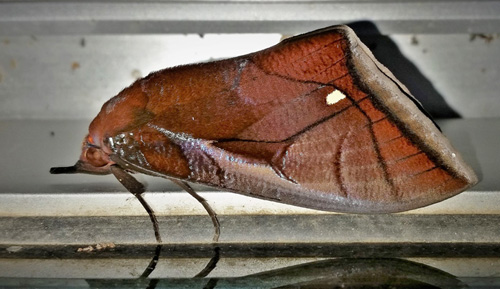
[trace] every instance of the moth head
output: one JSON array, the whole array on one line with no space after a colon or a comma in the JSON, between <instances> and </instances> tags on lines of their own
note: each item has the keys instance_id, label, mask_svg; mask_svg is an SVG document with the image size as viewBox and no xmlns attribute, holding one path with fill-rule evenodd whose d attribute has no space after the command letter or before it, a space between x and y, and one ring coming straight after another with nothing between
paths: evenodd
<instances>
[{"instance_id":1,"label":"moth head","mask_svg":"<svg viewBox=\"0 0 500 289\"><path fill-rule=\"evenodd\" d=\"M89 133L84 140L82 146L82 152L80 158L74 166L66 167L59 167L51 168L50 172L53 174L66 174L79 173L103 175L112 173L111 166L115 164L110 158L112 151L108 142L108 137L133 128L141 125L149 121L153 116L152 112L145 109L147 102L147 97L142 90L140 82L137 82L122 91L117 95L106 102L102 107L100 112L94 119L89 126Z\"/></svg>"},{"instance_id":2,"label":"moth head","mask_svg":"<svg viewBox=\"0 0 500 289\"><path fill-rule=\"evenodd\" d=\"M93 137L89 134L84 140L82 144L82 151L79 159L75 165L67 167L54 167L50 169L50 173L55 174L65 174L80 173L101 175L110 174L110 166L114 164L110 159L108 154L104 148L94 143Z\"/></svg>"}]
</instances>

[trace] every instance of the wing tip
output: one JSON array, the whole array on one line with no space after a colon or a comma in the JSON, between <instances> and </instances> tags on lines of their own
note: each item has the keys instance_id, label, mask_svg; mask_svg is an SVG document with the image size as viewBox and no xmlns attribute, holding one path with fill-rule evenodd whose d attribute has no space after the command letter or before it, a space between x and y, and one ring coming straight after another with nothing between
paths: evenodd
<instances>
[{"instance_id":1,"label":"wing tip","mask_svg":"<svg viewBox=\"0 0 500 289\"><path fill-rule=\"evenodd\" d=\"M369 90L378 106L382 107L401 130L411 137L423 151L433 159L436 163L441 165L447 169L453 177L458 178L466 183L464 190L478 183L479 179L474 171L464 160L460 154L443 134L434 122L419 106L419 102L415 99L404 85L382 64L376 59L372 53L361 41L352 29L345 25L337 28L345 32L344 36L348 39L350 54L349 61L353 71L357 74L355 78L361 85Z\"/></svg>"}]
</instances>

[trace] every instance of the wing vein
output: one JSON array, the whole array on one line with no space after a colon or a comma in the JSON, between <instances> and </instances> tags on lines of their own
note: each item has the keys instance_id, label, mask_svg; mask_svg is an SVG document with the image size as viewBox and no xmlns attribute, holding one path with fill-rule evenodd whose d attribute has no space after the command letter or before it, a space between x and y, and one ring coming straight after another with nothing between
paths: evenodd
<instances>
[{"instance_id":1,"label":"wing vein","mask_svg":"<svg viewBox=\"0 0 500 289\"><path fill-rule=\"evenodd\" d=\"M388 171L387 164L381 154L379 144L374 132L373 127L374 122L370 118L364 110L360 107L358 102L355 102L351 97L347 97L352 101L354 107L356 107L364 116L367 119L368 123L367 125L372 142L372 146L374 150L383 173L384 178L387 184L390 186L392 194L396 196L399 200L401 197L397 191L395 185L390 176Z\"/></svg>"},{"instance_id":2,"label":"wing vein","mask_svg":"<svg viewBox=\"0 0 500 289\"><path fill-rule=\"evenodd\" d=\"M316 54L327 47L334 45L334 44L343 40L343 38L340 38L327 44L306 54L301 57L294 60L295 61L290 62L291 64L296 63L300 61L303 61L304 59ZM341 59L334 61L336 62L340 61L346 57L344 55Z\"/></svg>"},{"instance_id":3,"label":"wing vein","mask_svg":"<svg viewBox=\"0 0 500 289\"><path fill-rule=\"evenodd\" d=\"M351 133L346 133L341 136L341 140L337 149L335 156L334 165L336 165L335 169L334 170L335 177L339 186L340 192L344 197L347 197L347 190L344 183L342 176L342 159L343 146L347 138L347 136Z\"/></svg>"}]
</instances>

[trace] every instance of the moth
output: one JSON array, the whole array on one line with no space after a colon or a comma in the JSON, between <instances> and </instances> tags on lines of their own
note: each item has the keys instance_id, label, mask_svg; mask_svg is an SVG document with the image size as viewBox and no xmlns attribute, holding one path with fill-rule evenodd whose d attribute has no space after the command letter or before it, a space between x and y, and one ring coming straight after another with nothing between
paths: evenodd
<instances>
[{"instance_id":1,"label":"moth","mask_svg":"<svg viewBox=\"0 0 500 289\"><path fill-rule=\"evenodd\" d=\"M130 173L141 173L170 179L197 198L209 212L218 229L216 214L187 183L197 183L223 190L272 201L320 210L354 213L387 213L404 211L435 203L460 193L477 182L477 177L431 119L426 116L418 102L387 68L382 65L348 26L333 26L286 39L268 49L229 59L169 68L155 72L135 82L105 103L97 116L90 124L89 133L84 139L80 158L73 167L51 168L51 173L113 174L131 192L139 197L145 189Z\"/></svg>"}]
</instances>

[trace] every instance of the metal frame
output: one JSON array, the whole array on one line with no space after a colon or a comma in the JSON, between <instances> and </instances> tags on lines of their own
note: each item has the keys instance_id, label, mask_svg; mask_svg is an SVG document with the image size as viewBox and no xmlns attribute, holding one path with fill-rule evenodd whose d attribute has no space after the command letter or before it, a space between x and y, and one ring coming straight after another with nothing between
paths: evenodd
<instances>
[{"instance_id":1,"label":"metal frame","mask_svg":"<svg viewBox=\"0 0 500 289\"><path fill-rule=\"evenodd\" d=\"M482 107L472 108L478 104L492 108L488 115L494 118L439 120L443 131L480 176L481 182L469 191L435 205L405 213L385 215L357 215L326 213L258 200L202 187L196 187L219 214L222 226L220 263L209 277L222 278L219 284L248 284L258 279L277 287L264 276L237 278L263 271L274 272L280 277L281 268L334 258L401 258L429 265L454 275L469 286L500 285L500 206L500 179L497 172L500 161L500 117L495 113L499 71L498 44L494 35L500 26L500 1L360 1L145 1L70 2L66 1L0 1L0 139L0 272L0 284L13 287L29 284L63 287L68 285L91 286L97 278L135 278L144 268L154 253L155 240L149 218L137 201L111 177L48 175L49 166L72 165L79 153L79 144L93 112L86 112L87 107L97 108L117 88L131 82L129 69L134 67L114 48L101 52L114 41L135 37L145 39L155 33L222 33L275 32L290 34L340 23L368 21L383 34L390 34L414 65L392 66L411 81L421 69L423 79L430 76L435 82L421 87L424 95L435 89L444 94L444 99L465 116L480 116ZM178 277L187 279L160 281L170 285L197 286L208 282L188 279L202 269L213 254L211 221L197 202L167 181L159 178L139 177L149 185L146 197L158 213L165 244L158 268L151 277L156 278ZM80 56L90 63L71 70L68 65ZM128 70L115 78L105 78L125 63ZM95 249L96 243L113 242L114 248ZM303 281L313 276L294 275L294 280ZM437 45L429 44L438 33L441 40ZM427 59L421 55L438 50L440 52ZM469 40L469 34L476 34L481 42ZM85 38L89 42L84 53L76 49L85 45ZM99 67L100 62L109 58L115 61ZM77 251L89 246L94 246L93 252ZM385 60L389 65L395 54L391 52ZM62 113L67 107L75 108L66 115ZM440 111L439 102L430 108ZM128 53L141 48L137 43ZM477 80L481 74L485 77L483 82ZM94 90L90 90L92 82L97 84ZM369 36L374 31L362 30ZM453 59L461 59L456 67ZM60 46L44 45L53 42Z\"/></svg>"},{"instance_id":2,"label":"metal frame","mask_svg":"<svg viewBox=\"0 0 500 289\"><path fill-rule=\"evenodd\" d=\"M296 33L336 24L364 21L373 22L384 34L403 33L496 33L500 22L500 1L433 1L421 0L400 2L388 1L174 1L146 1L142 2L130 1L81 1L77 2L59 1L30 2L32 1L0 2L0 35L53 34L162 33L236 33L263 32Z\"/></svg>"}]
</instances>

